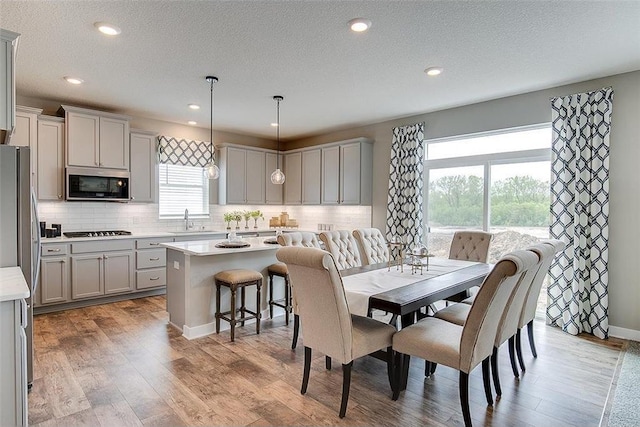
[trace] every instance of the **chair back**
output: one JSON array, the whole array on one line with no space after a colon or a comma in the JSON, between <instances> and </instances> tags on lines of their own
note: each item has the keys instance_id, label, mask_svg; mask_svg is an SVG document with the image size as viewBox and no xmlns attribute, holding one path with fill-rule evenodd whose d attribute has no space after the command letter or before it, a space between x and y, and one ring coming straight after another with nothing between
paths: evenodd
<instances>
[{"instance_id":1,"label":"chair back","mask_svg":"<svg viewBox=\"0 0 640 427\"><path fill-rule=\"evenodd\" d=\"M327 355L343 364L352 362L352 323L343 286L342 280L332 255L325 251L316 248L294 247L281 247L276 253L277 259L286 264L291 278L295 286L301 326L304 331L304 345Z\"/></svg>"},{"instance_id":2,"label":"chair back","mask_svg":"<svg viewBox=\"0 0 640 427\"><path fill-rule=\"evenodd\" d=\"M349 231L343 230L339 230L335 231L325 231L320 233L320 240L325 244L325 249L332 254L338 269L338 270L342 270L363 265L362 264L361 257L355 239Z\"/></svg>"},{"instance_id":3,"label":"chair back","mask_svg":"<svg viewBox=\"0 0 640 427\"><path fill-rule=\"evenodd\" d=\"M320 248L320 243L317 238L316 234L312 232L289 232L278 235L277 239L278 243L282 246L288 246L311 247Z\"/></svg>"},{"instance_id":4,"label":"chair back","mask_svg":"<svg viewBox=\"0 0 640 427\"><path fill-rule=\"evenodd\" d=\"M455 232L450 246L449 259L453 259L471 261L486 263L488 258L490 245L493 235L489 232L468 230L470 231L459 231Z\"/></svg>"},{"instance_id":5,"label":"chair back","mask_svg":"<svg viewBox=\"0 0 640 427\"><path fill-rule=\"evenodd\" d=\"M545 257L553 256L554 250L548 245L539 243L526 249L532 252L536 255L538 259L537 263L525 272L520 281L512 293L509 299L498 328L494 344L497 348L516 334L519 328L519 323L522 311L529 291Z\"/></svg>"},{"instance_id":6,"label":"chair back","mask_svg":"<svg viewBox=\"0 0 640 427\"><path fill-rule=\"evenodd\" d=\"M375 264L379 263L388 262L389 256L388 246L385 238L380 230L376 228L363 228L361 229L355 229L352 234L357 242L363 265Z\"/></svg>"},{"instance_id":7,"label":"chair back","mask_svg":"<svg viewBox=\"0 0 640 427\"><path fill-rule=\"evenodd\" d=\"M502 257L483 281L471 307L463 328L460 346L460 370L467 373L492 354L499 323L509 298L525 272L534 266L538 262L538 258L532 251L519 250L510 253Z\"/></svg>"},{"instance_id":8,"label":"chair back","mask_svg":"<svg viewBox=\"0 0 640 427\"><path fill-rule=\"evenodd\" d=\"M522 328L535 318L539 295L544 281L549 271L549 269L556 255L566 247L565 242L558 240L552 239L541 242L543 245L551 247L552 249L551 253L547 252L543 255L544 258L541 263L530 287L525 300L520 317L518 327Z\"/></svg>"}]
</instances>

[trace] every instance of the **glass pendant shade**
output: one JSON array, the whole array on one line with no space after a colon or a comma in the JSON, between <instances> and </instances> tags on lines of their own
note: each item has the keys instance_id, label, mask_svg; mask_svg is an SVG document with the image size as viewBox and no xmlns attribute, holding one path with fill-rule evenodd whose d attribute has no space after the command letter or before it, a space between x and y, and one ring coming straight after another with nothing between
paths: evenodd
<instances>
[{"instance_id":1,"label":"glass pendant shade","mask_svg":"<svg viewBox=\"0 0 640 427\"><path fill-rule=\"evenodd\" d=\"M207 165L204 170L204 172L205 178L212 179L218 179L220 174L220 172L218 167L213 161Z\"/></svg>"},{"instance_id":2,"label":"glass pendant shade","mask_svg":"<svg viewBox=\"0 0 640 427\"><path fill-rule=\"evenodd\" d=\"M278 168L271 174L271 182L274 184L280 185L284 183L285 181L285 176L283 172Z\"/></svg>"}]
</instances>

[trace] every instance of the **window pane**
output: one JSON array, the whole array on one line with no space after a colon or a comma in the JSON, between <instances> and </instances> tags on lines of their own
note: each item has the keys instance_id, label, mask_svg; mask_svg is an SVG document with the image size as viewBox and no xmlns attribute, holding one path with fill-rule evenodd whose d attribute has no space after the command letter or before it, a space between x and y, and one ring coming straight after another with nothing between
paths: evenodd
<instances>
[{"instance_id":1,"label":"window pane","mask_svg":"<svg viewBox=\"0 0 640 427\"><path fill-rule=\"evenodd\" d=\"M434 255L447 257L452 236L455 231L466 229L483 229L483 211L484 175L482 166L433 169L429 171L428 216L428 248Z\"/></svg>"},{"instance_id":2,"label":"window pane","mask_svg":"<svg viewBox=\"0 0 640 427\"><path fill-rule=\"evenodd\" d=\"M439 142L427 142L427 158L430 160L497 153L501 153L544 148L549 148L551 144L551 127L547 127L539 129L533 129L496 134L471 137Z\"/></svg>"},{"instance_id":3,"label":"window pane","mask_svg":"<svg viewBox=\"0 0 640 427\"><path fill-rule=\"evenodd\" d=\"M209 215L209 180L204 177L203 169L198 167L164 164L159 164L159 213L160 217L179 217L184 215L185 208L189 210L189 214L193 217Z\"/></svg>"}]
</instances>

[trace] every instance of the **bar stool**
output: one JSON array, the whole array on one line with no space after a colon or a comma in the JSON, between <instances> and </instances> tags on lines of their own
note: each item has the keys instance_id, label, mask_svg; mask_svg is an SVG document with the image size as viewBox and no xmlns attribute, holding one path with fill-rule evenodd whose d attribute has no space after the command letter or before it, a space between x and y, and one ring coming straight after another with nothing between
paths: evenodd
<instances>
[{"instance_id":1,"label":"bar stool","mask_svg":"<svg viewBox=\"0 0 640 427\"><path fill-rule=\"evenodd\" d=\"M243 327L246 320L256 319L256 333L260 334L260 322L261 316L260 312L261 290L262 282L263 278L261 273L251 270L238 269L224 270L214 275L216 290L216 311L215 315L216 323L216 333L218 334L220 330L220 319L230 322L230 335L232 343L235 338L235 326L238 321ZM256 311L247 310L245 302L245 287L256 285ZM229 287L231 295L230 310L225 312L221 312L221 307L220 290L221 286ZM236 309L236 292L239 287L241 291L241 307ZM236 317L237 312L240 312L240 317Z\"/></svg>"},{"instance_id":2,"label":"bar stool","mask_svg":"<svg viewBox=\"0 0 640 427\"><path fill-rule=\"evenodd\" d=\"M289 277L287 266L283 263L275 263L267 267L267 269L269 280L269 300L270 318L273 319L273 314L274 306L282 307L285 311L285 322L287 326L289 324L290 312L292 308ZM275 300L273 298L273 290L274 286L273 281L273 276L283 277L285 284L284 294L285 293L284 298Z\"/></svg>"}]
</instances>

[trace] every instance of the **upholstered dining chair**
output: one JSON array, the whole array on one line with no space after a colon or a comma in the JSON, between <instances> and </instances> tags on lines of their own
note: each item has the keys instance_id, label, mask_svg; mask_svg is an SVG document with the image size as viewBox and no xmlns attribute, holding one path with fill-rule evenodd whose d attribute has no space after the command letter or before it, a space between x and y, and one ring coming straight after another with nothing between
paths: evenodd
<instances>
[{"instance_id":1,"label":"upholstered dining chair","mask_svg":"<svg viewBox=\"0 0 640 427\"><path fill-rule=\"evenodd\" d=\"M490 360L498 327L509 298L524 274L537 263L538 257L530 251L514 251L502 257L495 265L483 282L471 307L466 322L461 326L436 317L428 317L397 332L393 338L393 348L396 352L394 399L397 398L407 379L403 377L404 367L409 361L410 356L416 356L428 361L444 365L459 370L459 393L465 426L472 426L468 397L468 384L469 374L478 364L482 363L485 396L489 405L494 404L489 377Z\"/></svg>"},{"instance_id":2,"label":"upholstered dining chair","mask_svg":"<svg viewBox=\"0 0 640 427\"><path fill-rule=\"evenodd\" d=\"M283 246L309 247L320 248L320 244L315 233L311 232L289 232L278 235L277 240L280 245ZM294 319L294 328L291 348L294 350L297 346L300 326L295 291L295 287L291 284L292 298L292 303Z\"/></svg>"},{"instance_id":3,"label":"upholstered dining chair","mask_svg":"<svg viewBox=\"0 0 640 427\"><path fill-rule=\"evenodd\" d=\"M516 348L521 368L524 372L525 368L522 354L521 345L521 330L526 324L528 331L528 335L530 347L533 356L537 358L537 353L534 338L533 323L536 313L539 295L545 278L554 259L566 246L564 242L559 240L552 239L543 241L543 243L552 247L554 252L552 256L544 259L537 273L529 290L520 316L517 334L516 335Z\"/></svg>"},{"instance_id":4,"label":"upholstered dining chair","mask_svg":"<svg viewBox=\"0 0 640 427\"><path fill-rule=\"evenodd\" d=\"M449 251L449 259L453 259L486 263L488 258L490 246L493 235L490 233L478 230L464 230L455 232L452 239ZM470 296L469 292L465 291L446 299L447 302L459 302Z\"/></svg>"},{"instance_id":5,"label":"upholstered dining chair","mask_svg":"<svg viewBox=\"0 0 640 427\"><path fill-rule=\"evenodd\" d=\"M391 385L393 386L392 376L393 354L391 346L395 328L389 325L371 318L350 314L341 278L333 256L327 252L317 248L283 247L276 252L277 259L286 264L295 287L300 319L305 333L304 341L305 355L301 393L306 394L309 379L312 349L323 353L327 356L327 368L330 368L330 360L336 360L342 364L343 377L342 397L339 415L342 419L346 413L349 394L353 360L383 349L387 350L387 370Z\"/></svg>"},{"instance_id":6,"label":"upholstered dining chair","mask_svg":"<svg viewBox=\"0 0 640 427\"><path fill-rule=\"evenodd\" d=\"M325 249L331 253L335 260L338 270L342 270L354 267L358 267L362 265L362 261L356 240L350 232L346 230L338 230L336 231L324 231L320 233L320 240L325 244Z\"/></svg>"},{"instance_id":7,"label":"upholstered dining chair","mask_svg":"<svg viewBox=\"0 0 640 427\"><path fill-rule=\"evenodd\" d=\"M389 258L389 252L387 243L385 237L379 229L375 228L362 228L360 229L355 229L352 233L358 245L360 255L361 255L363 265L367 265L388 262Z\"/></svg>"}]
</instances>

